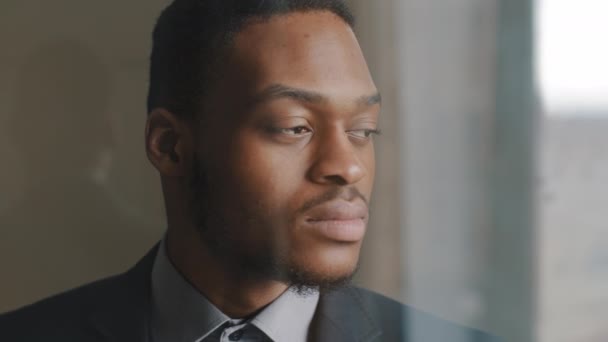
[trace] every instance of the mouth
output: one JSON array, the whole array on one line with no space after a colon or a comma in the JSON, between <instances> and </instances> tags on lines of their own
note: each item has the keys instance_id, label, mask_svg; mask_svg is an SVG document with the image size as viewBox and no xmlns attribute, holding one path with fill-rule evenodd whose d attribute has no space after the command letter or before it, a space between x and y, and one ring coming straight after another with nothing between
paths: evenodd
<instances>
[{"instance_id":1,"label":"mouth","mask_svg":"<svg viewBox=\"0 0 608 342\"><path fill-rule=\"evenodd\" d=\"M310 229L314 230L322 236L327 239L338 242L358 242L362 240L365 234L368 212L367 206L359 202L349 202L340 201L336 202L330 202L312 209L308 214L305 220L306 226Z\"/></svg>"}]
</instances>

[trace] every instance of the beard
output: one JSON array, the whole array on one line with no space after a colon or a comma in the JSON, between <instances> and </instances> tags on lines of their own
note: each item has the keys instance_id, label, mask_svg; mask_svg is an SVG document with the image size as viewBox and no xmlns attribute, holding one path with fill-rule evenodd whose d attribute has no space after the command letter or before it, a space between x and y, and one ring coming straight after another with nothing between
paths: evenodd
<instances>
[{"instance_id":1,"label":"beard","mask_svg":"<svg viewBox=\"0 0 608 342\"><path fill-rule=\"evenodd\" d=\"M272 219L263 215L266 211L256 203L247 204L238 200L226 200L226 187L221 184L226 179L217 172L212 172L195 156L191 176L188 184L190 195L190 210L194 224L204 245L210 253L223 263L223 267L229 268L244 279L259 280L275 280L287 284L292 290L301 295L306 295L319 291L331 291L349 284L358 267L358 263L350 274L333 275L314 272L313 268L293 262L284 248L278 248L272 240L258 239L254 242L248 241L247 236L258 235L273 235L267 228L273 226ZM337 192L333 191L304 205L301 211L321 202L335 197ZM230 210L226 209L229 202ZM357 196L362 196L357 191ZM282 243L283 247L288 243ZM234 196L235 199L241 196Z\"/></svg>"}]
</instances>

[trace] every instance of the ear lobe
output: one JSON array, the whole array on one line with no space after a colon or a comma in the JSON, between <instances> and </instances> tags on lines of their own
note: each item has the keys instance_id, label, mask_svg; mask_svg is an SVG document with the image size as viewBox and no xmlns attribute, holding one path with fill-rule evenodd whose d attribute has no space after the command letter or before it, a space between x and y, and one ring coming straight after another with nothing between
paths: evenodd
<instances>
[{"instance_id":1,"label":"ear lobe","mask_svg":"<svg viewBox=\"0 0 608 342\"><path fill-rule=\"evenodd\" d=\"M190 155L191 147L190 131L185 123L167 110L162 108L158 108L150 112L147 120L145 136L147 157L153 165L163 176L174 177L184 176L187 167L187 159L185 156Z\"/></svg>"}]
</instances>

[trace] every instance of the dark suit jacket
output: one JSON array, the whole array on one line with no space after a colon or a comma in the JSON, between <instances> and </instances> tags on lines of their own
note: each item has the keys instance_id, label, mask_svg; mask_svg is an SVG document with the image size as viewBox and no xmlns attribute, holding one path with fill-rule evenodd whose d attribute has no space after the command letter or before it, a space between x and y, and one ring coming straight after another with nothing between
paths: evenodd
<instances>
[{"instance_id":1,"label":"dark suit jacket","mask_svg":"<svg viewBox=\"0 0 608 342\"><path fill-rule=\"evenodd\" d=\"M0 342L86 342L90 341L148 342L148 318L150 303L150 276L156 252L156 247L126 273L98 281L39 302L10 313L0 315ZM485 333L446 322L369 291L354 287L347 287L328 293L322 293L310 332L312 341L340 342L365 341L450 342L498 342Z\"/></svg>"}]
</instances>

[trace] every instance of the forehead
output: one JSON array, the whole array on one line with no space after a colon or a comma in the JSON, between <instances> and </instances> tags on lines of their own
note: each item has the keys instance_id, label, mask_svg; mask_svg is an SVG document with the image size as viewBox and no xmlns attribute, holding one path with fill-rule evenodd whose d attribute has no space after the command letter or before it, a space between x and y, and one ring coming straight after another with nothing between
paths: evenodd
<instances>
[{"instance_id":1,"label":"forehead","mask_svg":"<svg viewBox=\"0 0 608 342\"><path fill-rule=\"evenodd\" d=\"M273 84L281 84L314 90L332 97L355 96L366 95L374 91L375 87L359 45L351 28L342 19L330 12L315 11L276 16L265 21L255 22L248 25L235 36L231 58L232 74L249 86L249 90L255 92Z\"/></svg>"}]
</instances>

